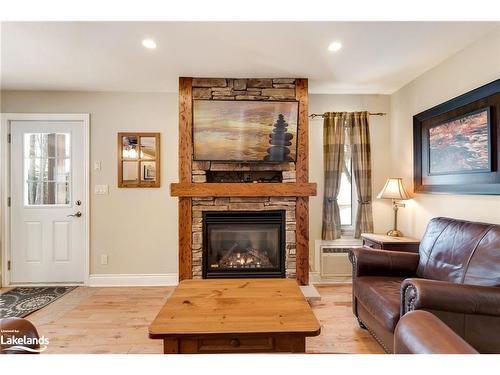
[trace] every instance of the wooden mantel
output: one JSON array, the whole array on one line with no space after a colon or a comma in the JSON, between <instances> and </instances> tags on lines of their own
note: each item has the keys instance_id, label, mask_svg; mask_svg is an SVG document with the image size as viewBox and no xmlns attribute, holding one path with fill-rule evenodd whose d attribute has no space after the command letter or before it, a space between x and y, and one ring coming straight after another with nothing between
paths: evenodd
<instances>
[{"instance_id":1,"label":"wooden mantel","mask_svg":"<svg viewBox=\"0 0 500 375\"><path fill-rule=\"evenodd\" d=\"M264 196L289 197L307 197L316 195L316 183L172 183L170 187L171 196L180 197L260 197Z\"/></svg>"}]
</instances>

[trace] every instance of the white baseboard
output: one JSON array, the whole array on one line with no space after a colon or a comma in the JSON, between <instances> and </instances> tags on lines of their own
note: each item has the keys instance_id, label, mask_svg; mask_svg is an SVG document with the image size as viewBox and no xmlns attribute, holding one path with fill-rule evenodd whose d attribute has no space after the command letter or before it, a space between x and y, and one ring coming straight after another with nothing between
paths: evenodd
<instances>
[{"instance_id":1,"label":"white baseboard","mask_svg":"<svg viewBox=\"0 0 500 375\"><path fill-rule=\"evenodd\" d=\"M320 273L318 272L310 272L309 275L309 281L310 285L333 284L352 284L352 276L348 276L326 277L321 277Z\"/></svg>"},{"instance_id":2,"label":"white baseboard","mask_svg":"<svg viewBox=\"0 0 500 375\"><path fill-rule=\"evenodd\" d=\"M9 283L8 285L4 285L4 287L27 287L25 288L34 287L58 287L81 286L85 286L83 282L67 282L69 283L61 282L63 283L57 282L53 282L55 283Z\"/></svg>"},{"instance_id":3,"label":"white baseboard","mask_svg":"<svg viewBox=\"0 0 500 375\"><path fill-rule=\"evenodd\" d=\"M314 272L310 271L309 274L309 283L311 284L315 284L320 282L321 280L320 273L318 272Z\"/></svg>"},{"instance_id":4,"label":"white baseboard","mask_svg":"<svg viewBox=\"0 0 500 375\"><path fill-rule=\"evenodd\" d=\"M174 286L178 285L178 273L171 273L169 274L91 274L89 277L89 281L88 286L93 287L110 287L133 286Z\"/></svg>"},{"instance_id":5,"label":"white baseboard","mask_svg":"<svg viewBox=\"0 0 500 375\"><path fill-rule=\"evenodd\" d=\"M319 285L327 285L332 284L332 285L336 284L341 285L345 285L352 284L352 277L330 277L326 278L322 278L318 281L312 284Z\"/></svg>"}]
</instances>

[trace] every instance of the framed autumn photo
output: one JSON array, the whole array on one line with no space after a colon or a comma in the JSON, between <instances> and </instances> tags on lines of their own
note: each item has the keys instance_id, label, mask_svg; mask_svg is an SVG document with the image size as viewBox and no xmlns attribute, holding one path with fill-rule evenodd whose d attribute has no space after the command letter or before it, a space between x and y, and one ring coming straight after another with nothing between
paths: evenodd
<instances>
[{"instance_id":1,"label":"framed autumn photo","mask_svg":"<svg viewBox=\"0 0 500 375\"><path fill-rule=\"evenodd\" d=\"M444 193L490 195L500 195L500 174L499 170L500 158L499 150L500 146L500 79L466 93L418 114L413 117L414 143L414 188L416 193Z\"/></svg>"},{"instance_id":2,"label":"framed autumn photo","mask_svg":"<svg viewBox=\"0 0 500 375\"><path fill-rule=\"evenodd\" d=\"M491 172L491 128L490 107L486 107L430 127L429 130L429 175L438 175L459 173Z\"/></svg>"}]
</instances>

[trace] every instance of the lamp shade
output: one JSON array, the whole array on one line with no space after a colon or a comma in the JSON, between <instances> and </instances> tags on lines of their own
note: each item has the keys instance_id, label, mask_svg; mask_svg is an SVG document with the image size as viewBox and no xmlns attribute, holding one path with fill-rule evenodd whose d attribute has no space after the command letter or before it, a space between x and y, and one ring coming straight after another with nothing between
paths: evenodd
<instances>
[{"instance_id":1,"label":"lamp shade","mask_svg":"<svg viewBox=\"0 0 500 375\"><path fill-rule=\"evenodd\" d=\"M386 183L384 187L378 195L377 198L381 199L385 199L404 200L410 199L409 195L405 189L402 182L402 178L388 178Z\"/></svg>"}]
</instances>

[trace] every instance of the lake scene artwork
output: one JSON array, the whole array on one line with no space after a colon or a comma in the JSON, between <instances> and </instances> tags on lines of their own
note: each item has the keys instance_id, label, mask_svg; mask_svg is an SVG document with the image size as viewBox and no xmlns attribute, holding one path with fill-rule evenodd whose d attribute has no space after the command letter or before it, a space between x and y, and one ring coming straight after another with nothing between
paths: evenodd
<instances>
[{"instance_id":1,"label":"lake scene artwork","mask_svg":"<svg viewBox=\"0 0 500 375\"><path fill-rule=\"evenodd\" d=\"M489 109L485 108L438 125L429 129L429 170L430 174L442 174L461 173L480 172L489 171L491 166L489 120Z\"/></svg>"},{"instance_id":2,"label":"lake scene artwork","mask_svg":"<svg viewBox=\"0 0 500 375\"><path fill-rule=\"evenodd\" d=\"M298 120L298 102L247 101L195 100L193 104L193 128L194 160L231 161L260 161L277 162L296 161L297 124Z\"/></svg>"}]
</instances>

